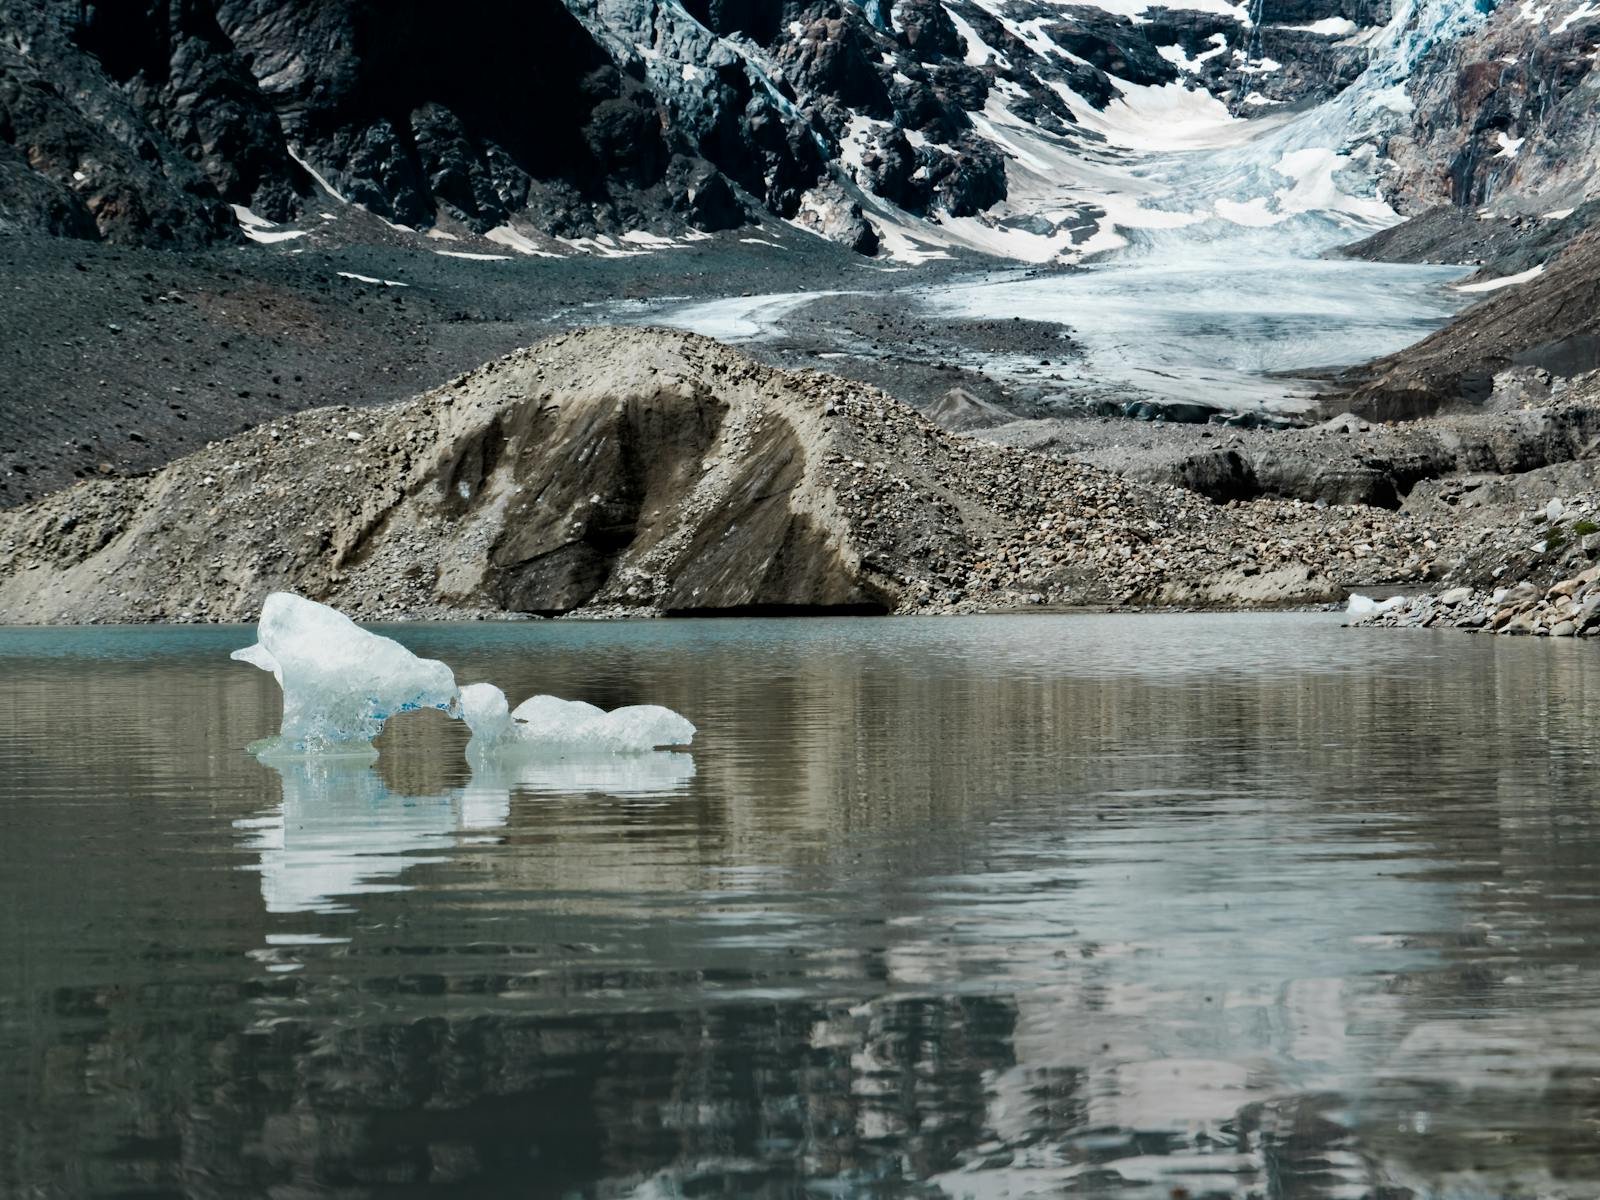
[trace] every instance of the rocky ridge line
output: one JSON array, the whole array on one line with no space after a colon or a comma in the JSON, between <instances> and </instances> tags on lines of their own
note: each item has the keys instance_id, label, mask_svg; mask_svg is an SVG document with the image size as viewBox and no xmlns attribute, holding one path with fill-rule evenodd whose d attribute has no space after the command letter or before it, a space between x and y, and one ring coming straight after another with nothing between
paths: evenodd
<instances>
[{"instance_id":1,"label":"rocky ridge line","mask_svg":"<svg viewBox=\"0 0 1600 1200\"><path fill-rule=\"evenodd\" d=\"M559 337L492 363L424 396L382 409L319 409L276 421L197 452L143 478L89 481L0 516L0 620L20 623L247 619L270 590L292 590L368 618L507 614L660 614L782 611L949 612L1056 605L1275 605L1338 600L1353 587L1435 577L1448 550L1444 530L1400 511L1284 500L1215 504L1189 490L1135 483L1103 470L950 434L878 391L817 373L769 370L710 340L677 332L597 329Z\"/></svg>"},{"instance_id":2,"label":"rocky ridge line","mask_svg":"<svg viewBox=\"0 0 1600 1200\"><path fill-rule=\"evenodd\" d=\"M1241 104L1247 93L1268 104L1330 97L1351 82L1366 63L1366 49L1346 30L1387 19L1385 0L1295 0L1258 28L1244 4L1205 11L1154 7L1135 19L1095 8L1010 0L771 1L519 0L448 15L418 0L191 0L0 0L0 227L153 246L241 239L228 205L250 209L261 222L291 222L333 195L410 228L482 235L497 230L561 239L735 228L762 210L871 254L880 240L862 202L884 219L962 217L988 211L1007 197L1010 144L989 125L996 118L1093 158L1105 142L1081 126L1063 91L1102 111L1131 86L1193 85ZM1074 230L1084 217L1030 211L1013 216L1031 228Z\"/></svg>"}]
</instances>

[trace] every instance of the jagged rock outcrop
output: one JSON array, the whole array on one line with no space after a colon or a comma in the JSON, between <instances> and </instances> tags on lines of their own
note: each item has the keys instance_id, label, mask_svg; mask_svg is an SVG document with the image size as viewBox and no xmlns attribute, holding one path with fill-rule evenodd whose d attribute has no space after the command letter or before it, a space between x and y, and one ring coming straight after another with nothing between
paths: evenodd
<instances>
[{"instance_id":1,"label":"jagged rock outcrop","mask_svg":"<svg viewBox=\"0 0 1600 1200\"><path fill-rule=\"evenodd\" d=\"M1426 534L1402 515L1375 508L1274 501L1218 506L1186 490L1135 483L1100 469L953 436L878 391L824 375L769 370L708 339L668 331L586 330L516 353L411 401L384 409L323 409L292 416L211 446L144 478L87 482L0 516L0 621L244 620L270 590L293 590L364 617L490 614L954 611L1048 603L1264 604L1334 599L1355 583L1427 575Z\"/></svg>"},{"instance_id":2,"label":"jagged rock outcrop","mask_svg":"<svg viewBox=\"0 0 1600 1200\"><path fill-rule=\"evenodd\" d=\"M134 98L115 85L93 59L68 47L64 29L42 18L30 23L0 11L0 232L25 231L189 247L219 240L241 240L235 219L203 172L143 114Z\"/></svg>"},{"instance_id":3,"label":"jagged rock outcrop","mask_svg":"<svg viewBox=\"0 0 1600 1200\"><path fill-rule=\"evenodd\" d=\"M1545 396L1600 367L1600 232L1583 233L1569 245L1552 253L1551 262L1531 268L1528 277L1492 292L1444 328L1415 345L1366 366L1350 376L1349 405L1363 415L1382 420L1404 420L1450 410L1521 407L1530 377L1537 375L1537 391Z\"/></svg>"},{"instance_id":4,"label":"jagged rock outcrop","mask_svg":"<svg viewBox=\"0 0 1600 1200\"><path fill-rule=\"evenodd\" d=\"M1273 496L1323 502L1398 507L1419 483L1459 474L1514 474L1593 456L1600 447L1600 408L1580 404L1387 427L1346 418L1310 430L1265 434L1250 445L1199 452L1149 470L1131 472L1135 477L1182 486L1220 500Z\"/></svg>"},{"instance_id":5,"label":"jagged rock outcrop","mask_svg":"<svg viewBox=\"0 0 1600 1200\"><path fill-rule=\"evenodd\" d=\"M424 227L447 214L481 233L521 213L551 235L572 236L676 220L711 229L737 224L744 215L730 190L644 84L621 69L558 0L500 6L482 22L447 19L420 2L323 4L217 0L5 5L0 15L15 34L0 51L0 140L92 214L98 233L112 240L157 244L239 236L224 202L246 206L272 222L293 218L318 187L313 170L339 195L395 222Z\"/></svg>"},{"instance_id":6,"label":"jagged rock outcrop","mask_svg":"<svg viewBox=\"0 0 1600 1200\"><path fill-rule=\"evenodd\" d=\"M732 228L758 207L787 219L839 205L828 197L842 185L931 220L980 214L1009 197L1008 164L1017 151L989 125L997 117L1092 152L1102 137L1081 129L1065 94L1102 109L1130 87L1188 82L1241 104L1247 93L1272 101L1327 97L1355 77L1366 52L1314 23L1352 8L1348 0L1308 0L1262 27L1235 13L1157 9L1137 20L1098 9L1016 0L981 7L969 0L904 0L859 6L846 0L691 0L537 0L481 6L468 20L413 0L2 0L0 17L0 227L150 244L192 244L240 237L226 205L244 206L270 222L294 220L325 187L391 221L422 229L449 220L480 234L509 223L568 240L638 229ZM878 242L861 216L806 224L870 253ZM1361 4L1359 19L1378 20L1381 6Z\"/></svg>"},{"instance_id":7,"label":"jagged rock outcrop","mask_svg":"<svg viewBox=\"0 0 1600 1200\"><path fill-rule=\"evenodd\" d=\"M1464 37L1444 41L1421 64L1405 88L1413 113L1407 129L1389 139L1384 152L1395 165L1388 189L1403 211L1414 213L1440 203L1471 209L1506 199L1509 210L1538 215L1575 206L1593 195L1600 170L1600 125L1594 118L1600 87L1593 51L1600 24L1600 12L1579 0L1553 0L1540 6L1508 3L1485 7L1482 27Z\"/></svg>"},{"instance_id":8,"label":"jagged rock outcrop","mask_svg":"<svg viewBox=\"0 0 1600 1200\"><path fill-rule=\"evenodd\" d=\"M1496 411L1460 414L1388 424L1346 413L1307 429L1205 429L1196 438L1171 427L1136 453L1123 446L1085 443L1085 423L1077 420L1028 420L985 428L980 435L987 440L1102 467L1147 484L1182 487L1219 503L1274 498L1324 504L1398 508L1422 486L1456 477L1515 477L1551 466L1593 460L1600 451L1600 379L1555 395L1518 394Z\"/></svg>"}]
</instances>

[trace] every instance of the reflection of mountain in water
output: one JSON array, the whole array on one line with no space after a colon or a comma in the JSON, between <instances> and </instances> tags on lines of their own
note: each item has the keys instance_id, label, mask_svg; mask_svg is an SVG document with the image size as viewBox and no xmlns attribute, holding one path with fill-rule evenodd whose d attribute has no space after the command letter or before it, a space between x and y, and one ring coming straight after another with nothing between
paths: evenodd
<instances>
[{"instance_id":1,"label":"reflection of mountain in water","mask_svg":"<svg viewBox=\"0 0 1600 1200\"><path fill-rule=\"evenodd\" d=\"M13 714L28 754L0 745L18 813L0 847L0 1195L49 1173L71 1194L747 1196L1170 1196L1175 1189L1278 1199L1444 1194L1447 1173L1481 1165L1449 1195L1594 1194L1600 975L1594 965L1600 825L1592 799L1600 664L1580 647L1421 637L1417 654L1305 617L1085 618L538 628L537 670L558 688L599 662L631 687L706 714L697 774L637 787L536 763L462 780L459 743L406 757L431 730L406 730L372 772L284 779L202 742L181 764L152 751L217 699L178 675L75 674ZM86 748L54 737L66 712L113 734ZM275 892L319 911L267 913L245 858ZM271 827L234 829L232 817L267 812Z\"/></svg>"}]
</instances>

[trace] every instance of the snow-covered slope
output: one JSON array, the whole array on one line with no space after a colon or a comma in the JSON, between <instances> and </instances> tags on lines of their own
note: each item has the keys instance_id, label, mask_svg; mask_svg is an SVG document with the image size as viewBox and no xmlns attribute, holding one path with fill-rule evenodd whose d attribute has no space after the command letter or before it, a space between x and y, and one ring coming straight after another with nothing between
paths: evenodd
<instances>
[{"instance_id":1,"label":"snow-covered slope","mask_svg":"<svg viewBox=\"0 0 1600 1200\"><path fill-rule=\"evenodd\" d=\"M1512 190L1573 204L1590 195L1597 137L1590 72L1600 7L1584 0L1494 5L1493 0L1090 0L527 0L479 5L473 21L444 19L421 0L198 0L194 3L0 0L0 225L130 241L288 240L334 196L422 234L490 237L509 253L642 253L657 240L773 216L862 250L913 262L964 247L1034 262L1075 262L1111 251L1273 244L1320 248L1437 201L1474 205Z\"/></svg>"}]
</instances>

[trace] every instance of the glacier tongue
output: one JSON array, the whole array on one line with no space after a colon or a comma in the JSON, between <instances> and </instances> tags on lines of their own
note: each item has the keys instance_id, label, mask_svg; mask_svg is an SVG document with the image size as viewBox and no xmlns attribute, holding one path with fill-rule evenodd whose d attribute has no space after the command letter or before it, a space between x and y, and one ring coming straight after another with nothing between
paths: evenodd
<instances>
[{"instance_id":1,"label":"glacier tongue","mask_svg":"<svg viewBox=\"0 0 1600 1200\"><path fill-rule=\"evenodd\" d=\"M898 222L873 195L863 196L892 256L912 260L934 246L967 246L1029 262L1113 262L1123 258L1200 256L1304 259L1399 220L1380 192L1385 140L1407 127L1412 107L1406 83L1430 51L1483 25L1492 0L1396 0L1389 23L1360 35L1371 56L1362 75L1336 96L1302 112L1286 108L1247 118L1190 80L1160 85L1112 80L1121 95L1100 108L1059 80L1043 77L1071 112L1077 130L1066 135L1048 131L1007 101L1022 94L1002 81L971 119L976 132L1006 156L1007 200L978 217L945 216L935 226Z\"/></svg>"},{"instance_id":2,"label":"glacier tongue","mask_svg":"<svg viewBox=\"0 0 1600 1200\"><path fill-rule=\"evenodd\" d=\"M502 690L484 682L458 689L452 670L443 662L420 658L394 640L367 631L333 608L281 591L267 596L258 625L259 642L233 652L231 657L273 674L283 692L283 716L279 736L253 744L251 750L268 757L372 753L371 741L392 715L431 707L465 720L473 734L468 753L478 759L508 751L595 754L644 754L660 746L688 745L696 728L679 714L657 705L631 705L608 712L584 702L537 695L511 710Z\"/></svg>"},{"instance_id":3,"label":"glacier tongue","mask_svg":"<svg viewBox=\"0 0 1600 1200\"><path fill-rule=\"evenodd\" d=\"M1399 218L1379 194L1383 141L1406 126L1411 107L1405 84L1428 52L1479 27L1487 17L1477 0L1400 0L1388 24L1374 33L1368 67L1354 83L1330 100L1285 119L1274 116L1239 123L1243 135L1198 149L1136 158L1122 153L1123 168L1142 185L1145 210L1173 209L1191 220L1164 224L1147 220L1127 227L1132 256L1194 254L1204 257L1310 258L1340 242L1394 223Z\"/></svg>"}]
</instances>

